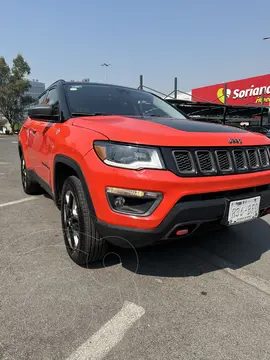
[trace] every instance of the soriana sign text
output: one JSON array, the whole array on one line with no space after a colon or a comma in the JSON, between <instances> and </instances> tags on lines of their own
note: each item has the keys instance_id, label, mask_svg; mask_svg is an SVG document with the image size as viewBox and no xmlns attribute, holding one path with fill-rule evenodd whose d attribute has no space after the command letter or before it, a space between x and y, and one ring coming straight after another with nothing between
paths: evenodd
<instances>
[{"instance_id":1,"label":"soriana sign text","mask_svg":"<svg viewBox=\"0 0 270 360\"><path fill-rule=\"evenodd\" d=\"M264 95L264 105L270 106L270 74L261 76L255 77L235 81L227 82L226 101L227 104L236 105L262 105ZM198 88L192 90L192 101L204 101L218 103L225 103L225 90L224 83Z\"/></svg>"}]
</instances>

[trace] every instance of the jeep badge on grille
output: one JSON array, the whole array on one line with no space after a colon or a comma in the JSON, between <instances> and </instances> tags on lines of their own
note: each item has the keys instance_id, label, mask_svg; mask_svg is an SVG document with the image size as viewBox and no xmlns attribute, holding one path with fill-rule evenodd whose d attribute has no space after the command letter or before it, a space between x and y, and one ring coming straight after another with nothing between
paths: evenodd
<instances>
[{"instance_id":1,"label":"jeep badge on grille","mask_svg":"<svg viewBox=\"0 0 270 360\"><path fill-rule=\"evenodd\" d=\"M240 139L235 139L229 138L228 141L230 144L242 144L242 140Z\"/></svg>"}]
</instances>

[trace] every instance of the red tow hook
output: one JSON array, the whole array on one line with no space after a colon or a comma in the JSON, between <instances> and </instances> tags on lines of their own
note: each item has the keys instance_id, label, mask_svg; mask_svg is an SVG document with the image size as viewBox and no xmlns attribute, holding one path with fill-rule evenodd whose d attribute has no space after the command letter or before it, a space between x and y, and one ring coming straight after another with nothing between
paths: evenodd
<instances>
[{"instance_id":1,"label":"red tow hook","mask_svg":"<svg viewBox=\"0 0 270 360\"><path fill-rule=\"evenodd\" d=\"M189 233L188 229L180 229L178 230L177 230L175 234L176 234L176 236L188 235L187 234Z\"/></svg>"}]
</instances>

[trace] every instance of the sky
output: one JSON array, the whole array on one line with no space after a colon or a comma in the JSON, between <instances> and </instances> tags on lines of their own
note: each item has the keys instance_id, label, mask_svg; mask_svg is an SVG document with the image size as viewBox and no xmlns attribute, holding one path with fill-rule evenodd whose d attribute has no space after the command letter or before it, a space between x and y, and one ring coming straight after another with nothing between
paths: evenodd
<instances>
[{"instance_id":1,"label":"sky","mask_svg":"<svg viewBox=\"0 0 270 360\"><path fill-rule=\"evenodd\" d=\"M166 93L173 91L174 77L178 77L178 89L189 92L192 88L269 73L270 69L270 40L263 42L262 37L270 36L270 0L255 1L249 0L171 0L167 2L159 0L138 0L134 1L114 0L50 0L43 1L31 0L0 0L0 56L4 56L9 64L18 53L22 54L31 67L31 78L44 82L47 86L58 79L75 80L90 77L90 81L105 82L105 69L100 65L105 62L109 63L107 79L108 83L138 87L140 74L144 75L144 85Z\"/></svg>"}]
</instances>

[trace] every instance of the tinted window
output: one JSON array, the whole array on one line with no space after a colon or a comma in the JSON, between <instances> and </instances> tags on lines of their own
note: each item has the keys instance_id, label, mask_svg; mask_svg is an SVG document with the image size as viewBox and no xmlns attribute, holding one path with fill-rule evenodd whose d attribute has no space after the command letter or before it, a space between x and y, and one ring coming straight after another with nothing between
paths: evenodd
<instances>
[{"instance_id":1,"label":"tinted window","mask_svg":"<svg viewBox=\"0 0 270 360\"><path fill-rule=\"evenodd\" d=\"M82 113L93 114L98 113L120 115L143 116L152 116L163 117L181 118L185 117L178 111L166 102L149 93L137 90L123 88L115 86L95 85L82 84L82 85L71 84L66 86L67 96L70 108L72 113Z\"/></svg>"}]
</instances>

